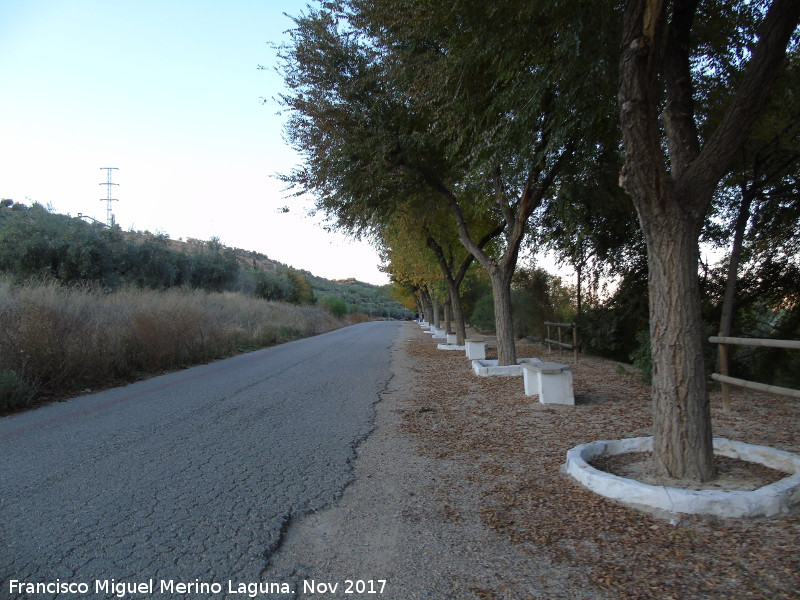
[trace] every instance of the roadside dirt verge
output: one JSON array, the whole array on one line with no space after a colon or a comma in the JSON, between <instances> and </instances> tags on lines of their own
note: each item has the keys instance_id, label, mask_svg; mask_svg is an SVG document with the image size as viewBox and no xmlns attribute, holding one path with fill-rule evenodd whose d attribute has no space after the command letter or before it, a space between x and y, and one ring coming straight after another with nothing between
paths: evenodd
<instances>
[{"instance_id":1,"label":"roadside dirt verge","mask_svg":"<svg viewBox=\"0 0 800 600\"><path fill-rule=\"evenodd\" d=\"M586 356L573 368L577 406L543 406L523 394L521 377L476 378L462 352L437 351L435 342L413 322L403 327L393 351L393 378L377 407L375 431L359 448L354 481L334 508L308 516L288 530L281 552L273 558L268 579L288 581L386 580L383 595L329 594L328 598L465 599L738 598L800 599L800 517L747 521L691 518L664 520L615 504L579 487L560 472L567 449L584 442L650 435L649 391L631 367ZM712 394L715 435L795 452L800 450L800 402L740 390L734 394L732 412L722 413L717 395ZM519 346L518 355L560 360L557 352L550 356L540 347ZM297 583L298 598L313 598Z\"/></svg>"}]
</instances>

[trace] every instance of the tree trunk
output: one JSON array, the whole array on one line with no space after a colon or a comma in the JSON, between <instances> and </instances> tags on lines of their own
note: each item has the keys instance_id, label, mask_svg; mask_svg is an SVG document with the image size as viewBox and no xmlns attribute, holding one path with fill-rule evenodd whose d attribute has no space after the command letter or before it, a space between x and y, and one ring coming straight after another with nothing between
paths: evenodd
<instances>
[{"instance_id":1,"label":"tree trunk","mask_svg":"<svg viewBox=\"0 0 800 600\"><path fill-rule=\"evenodd\" d=\"M742 202L739 208L735 225L728 267L720 321L719 332L721 336L730 336L732 325L738 269L743 237L750 215L750 209L754 196L753 192L742 185Z\"/></svg>"},{"instance_id":2,"label":"tree trunk","mask_svg":"<svg viewBox=\"0 0 800 600\"><path fill-rule=\"evenodd\" d=\"M448 287L448 291L452 308L453 320L455 324L455 331L457 339L457 345L464 345L466 337L466 330L463 312L463 308L460 294L459 285L451 278L447 278L446 281Z\"/></svg>"},{"instance_id":3,"label":"tree trunk","mask_svg":"<svg viewBox=\"0 0 800 600\"><path fill-rule=\"evenodd\" d=\"M654 462L658 470L674 478L706 481L715 478L710 409L707 395L698 271L698 226L686 220L675 202L666 202L663 211L639 211L648 249L650 322L653 367L652 396L654 419Z\"/></svg>"},{"instance_id":4,"label":"tree trunk","mask_svg":"<svg viewBox=\"0 0 800 600\"><path fill-rule=\"evenodd\" d=\"M446 334L451 333L451 300L449 294L448 295L444 302L444 330Z\"/></svg>"},{"instance_id":5,"label":"tree trunk","mask_svg":"<svg viewBox=\"0 0 800 600\"><path fill-rule=\"evenodd\" d=\"M511 280L513 273L513 269L504 269L496 266L489 271L492 284L499 365L501 366L516 365L515 335L512 311L511 292Z\"/></svg>"},{"instance_id":6,"label":"tree trunk","mask_svg":"<svg viewBox=\"0 0 800 600\"><path fill-rule=\"evenodd\" d=\"M425 314L425 318L426 322L430 325L434 325L434 305L433 300L428 289L423 287L422 294L422 298L424 306Z\"/></svg>"}]
</instances>

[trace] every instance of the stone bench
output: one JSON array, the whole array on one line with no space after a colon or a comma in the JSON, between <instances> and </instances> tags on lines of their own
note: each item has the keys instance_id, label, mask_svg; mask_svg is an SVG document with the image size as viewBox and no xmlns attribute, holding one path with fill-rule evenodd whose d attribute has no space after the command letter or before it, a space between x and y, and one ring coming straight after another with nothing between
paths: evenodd
<instances>
[{"instance_id":1,"label":"stone bench","mask_svg":"<svg viewBox=\"0 0 800 600\"><path fill-rule=\"evenodd\" d=\"M465 340L465 347L466 357L471 360L484 360L486 357L486 344L484 338L471 338Z\"/></svg>"},{"instance_id":2,"label":"stone bench","mask_svg":"<svg viewBox=\"0 0 800 600\"><path fill-rule=\"evenodd\" d=\"M555 404L574 405L573 379L571 371L569 366L551 362L540 362L532 364L522 364L525 394L529 396L538 395L540 403L549 404Z\"/></svg>"}]
</instances>

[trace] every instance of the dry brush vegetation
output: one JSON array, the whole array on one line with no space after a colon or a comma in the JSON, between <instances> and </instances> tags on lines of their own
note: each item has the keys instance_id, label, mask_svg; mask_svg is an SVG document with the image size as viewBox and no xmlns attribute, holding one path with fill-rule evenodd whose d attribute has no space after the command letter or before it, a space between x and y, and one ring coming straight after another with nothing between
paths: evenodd
<instances>
[{"instance_id":1,"label":"dry brush vegetation","mask_svg":"<svg viewBox=\"0 0 800 600\"><path fill-rule=\"evenodd\" d=\"M227 356L239 351L250 350L330 331L346 324L321 308L272 302L232 292L213 293L176 287L165 291L131 288L109 292L96 285L63 285L52 281L32 282L17 286L0 280L0 413L24 408L38 402L91 388L102 387L171 369L179 368Z\"/></svg>"}]
</instances>

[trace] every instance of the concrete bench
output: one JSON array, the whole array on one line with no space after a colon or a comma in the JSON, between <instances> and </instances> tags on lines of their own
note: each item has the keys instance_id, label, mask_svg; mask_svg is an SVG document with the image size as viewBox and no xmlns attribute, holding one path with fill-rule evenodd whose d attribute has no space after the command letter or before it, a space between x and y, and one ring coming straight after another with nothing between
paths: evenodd
<instances>
[{"instance_id":1,"label":"concrete bench","mask_svg":"<svg viewBox=\"0 0 800 600\"><path fill-rule=\"evenodd\" d=\"M471 338L465 340L465 347L466 357L471 360L484 360L486 357L486 344L484 338Z\"/></svg>"},{"instance_id":2,"label":"concrete bench","mask_svg":"<svg viewBox=\"0 0 800 600\"><path fill-rule=\"evenodd\" d=\"M522 364L525 394L529 396L538 395L540 403L549 404L555 404L574 405L573 379L570 367L562 364L549 362L540 362L532 364Z\"/></svg>"}]
</instances>

